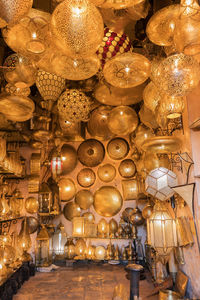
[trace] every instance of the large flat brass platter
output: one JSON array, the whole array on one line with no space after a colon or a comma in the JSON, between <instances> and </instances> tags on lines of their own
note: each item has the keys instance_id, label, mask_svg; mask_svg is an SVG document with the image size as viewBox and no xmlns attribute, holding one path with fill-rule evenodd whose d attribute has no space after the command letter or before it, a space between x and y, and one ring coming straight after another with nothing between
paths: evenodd
<instances>
[{"instance_id":1,"label":"large flat brass platter","mask_svg":"<svg viewBox=\"0 0 200 300\"><path fill-rule=\"evenodd\" d=\"M66 219L70 221L72 221L73 217L79 217L81 214L81 208L78 206L79 205L73 202L68 202L70 203L66 203L63 209L63 214Z\"/></svg>"},{"instance_id":2,"label":"large flat brass platter","mask_svg":"<svg viewBox=\"0 0 200 300\"><path fill-rule=\"evenodd\" d=\"M156 12L150 19L147 25L146 29L146 33L149 39L155 44L162 46L168 46L172 45L173 41L173 33L175 25L175 20L178 16L180 11L180 5L176 4L175 5L171 5L163 8Z\"/></svg>"},{"instance_id":3,"label":"large flat brass platter","mask_svg":"<svg viewBox=\"0 0 200 300\"><path fill-rule=\"evenodd\" d=\"M107 217L111 217L115 215L121 210L123 203L123 199L120 193L115 187L111 186L103 186L95 192L94 197L94 208L97 213L102 216Z\"/></svg>"},{"instance_id":4,"label":"large flat brass platter","mask_svg":"<svg viewBox=\"0 0 200 300\"><path fill-rule=\"evenodd\" d=\"M121 138L114 138L109 142L107 146L107 150L108 154L111 159L118 160L122 159L126 157L129 151L129 147L128 143L125 139Z\"/></svg>"},{"instance_id":5,"label":"large flat brass platter","mask_svg":"<svg viewBox=\"0 0 200 300\"><path fill-rule=\"evenodd\" d=\"M34 102L29 98L28 97L5 94L2 94L0 98L0 112L3 113L6 117L8 119L15 122L23 122L29 120L32 116L33 112L35 108Z\"/></svg>"},{"instance_id":6,"label":"large flat brass platter","mask_svg":"<svg viewBox=\"0 0 200 300\"><path fill-rule=\"evenodd\" d=\"M145 151L151 152L154 153L168 153L180 151L181 145L182 143L180 139L176 137L170 136L155 136L157 137L153 137L146 140L144 142L141 146L141 148Z\"/></svg>"},{"instance_id":7,"label":"large flat brass platter","mask_svg":"<svg viewBox=\"0 0 200 300\"><path fill-rule=\"evenodd\" d=\"M103 161L105 154L105 150L103 144L99 141L95 139L88 139L80 144L77 151L79 161L84 165L90 167L94 167L98 165Z\"/></svg>"}]
</instances>

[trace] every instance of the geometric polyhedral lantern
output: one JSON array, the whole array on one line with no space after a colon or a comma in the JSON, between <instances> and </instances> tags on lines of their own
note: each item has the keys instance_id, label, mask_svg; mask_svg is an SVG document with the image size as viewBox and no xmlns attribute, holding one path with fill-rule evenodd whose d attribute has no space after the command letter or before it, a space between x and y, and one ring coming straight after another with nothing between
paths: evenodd
<instances>
[{"instance_id":1,"label":"geometric polyhedral lantern","mask_svg":"<svg viewBox=\"0 0 200 300\"><path fill-rule=\"evenodd\" d=\"M176 174L165 168L161 167L155 169L150 172L146 178L145 183L145 188L146 192L158 199L162 201L164 201L172 196L173 196L174 192L172 188L170 188L177 185L177 179Z\"/></svg>"}]
</instances>

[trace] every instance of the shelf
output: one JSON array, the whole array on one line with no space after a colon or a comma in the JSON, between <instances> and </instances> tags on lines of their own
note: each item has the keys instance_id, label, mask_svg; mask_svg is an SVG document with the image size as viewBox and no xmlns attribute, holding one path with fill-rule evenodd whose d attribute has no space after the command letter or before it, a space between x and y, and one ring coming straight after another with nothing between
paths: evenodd
<instances>
[{"instance_id":1,"label":"shelf","mask_svg":"<svg viewBox=\"0 0 200 300\"><path fill-rule=\"evenodd\" d=\"M108 240L133 240L133 238L124 238L126 237L122 238L119 238L115 237L117 238L106 237L102 238L104 237L87 237L81 236L83 237L79 236L73 236L70 238L79 238L92 239L105 240L103 239Z\"/></svg>"},{"instance_id":2,"label":"shelf","mask_svg":"<svg viewBox=\"0 0 200 300\"><path fill-rule=\"evenodd\" d=\"M17 217L8 219L1 220L0 218L0 223L12 222L16 221L17 223L17 220L22 219L25 217L23 216L19 216L21 217Z\"/></svg>"}]
</instances>

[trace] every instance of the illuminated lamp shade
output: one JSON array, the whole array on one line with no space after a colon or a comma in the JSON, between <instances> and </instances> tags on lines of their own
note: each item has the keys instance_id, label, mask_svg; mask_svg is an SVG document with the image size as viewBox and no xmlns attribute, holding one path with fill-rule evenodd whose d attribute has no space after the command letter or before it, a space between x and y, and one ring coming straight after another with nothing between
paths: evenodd
<instances>
[{"instance_id":1,"label":"illuminated lamp shade","mask_svg":"<svg viewBox=\"0 0 200 300\"><path fill-rule=\"evenodd\" d=\"M175 194L173 190L172 187L177 185L177 178L176 174L165 168L161 167L153 170L147 175L145 182L145 189L147 193L162 201L164 201L168 199Z\"/></svg>"},{"instance_id":2,"label":"illuminated lamp shade","mask_svg":"<svg viewBox=\"0 0 200 300\"><path fill-rule=\"evenodd\" d=\"M77 163L77 153L74 147L69 144L64 144L61 149L61 158L63 163L62 174L62 175L66 175L73 171L76 167Z\"/></svg>"},{"instance_id":3,"label":"illuminated lamp shade","mask_svg":"<svg viewBox=\"0 0 200 300\"><path fill-rule=\"evenodd\" d=\"M32 0L13 0L9 1L5 0L1 0L1 5L0 18L4 21L11 26L18 22L19 20L27 14L32 6L33 2Z\"/></svg>"},{"instance_id":4,"label":"illuminated lamp shade","mask_svg":"<svg viewBox=\"0 0 200 300\"><path fill-rule=\"evenodd\" d=\"M130 138L131 142L137 146L138 150L140 150L142 149L141 146L144 141L145 140L149 138L154 136L153 130L141 123L137 128L135 132L131 133Z\"/></svg>"},{"instance_id":5,"label":"illuminated lamp shade","mask_svg":"<svg viewBox=\"0 0 200 300\"><path fill-rule=\"evenodd\" d=\"M83 80L87 79L91 77L97 73L100 67L100 61L96 54L86 57L74 58L66 56L61 54L55 53L51 58L50 62L52 66L54 73L61 76L62 77L69 80Z\"/></svg>"},{"instance_id":6,"label":"illuminated lamp shade","mask_svg":"<svg viewBox=\"0 0 200 300\"><path fill-rule=\"evenodd\" d=\"M22 258L23 258L24 261L29 261L31 257L29 253L27 253L31 246L31 240L29 232L29 228L28 226L27 219L25 216L25 220L18 237L19 244L22 250L23 254Z\"/></svg>"},{"instance_id":7,"label":"illuminated lamp shade","mask_svg":"<svg viewBox=\"0 0 200 300\"><path fill-rule=\"evenodd\" d=\"M22 56L15 53L16 54L12 54L6 58L6 59L3 66L5 67L3 71L4 72L4 76L6 81L13 84L14 85L18 88L24 88L32 86L35 83L36 79L36 73L37 73L36 69L28 58Z\"/></svg>"},{"instance_id":8,"label":"illuminated lamp shade","mask_svg":"<svg viewBox=\"0 0 200 300\"><path fill-rule=\"evenodd\" d=\"M15 122L23 122L28 120L32 118L35 107L34 101L27 97L17 95L1 94L0 97L0 112L4 114L7 119L12 121Z\"/></svg>"},{"instance_id":9,"label":"illuminated lamp shade","mask_svg":"<svg viewBox=\"0 0 200 300\"><path fill-rule=\"evenodd\" d=\"M151 69L150 61L144 56L140 54L136 53L125 53L111 59L107 61L104 67L103 72L105 78L107 82L116 87L123 88L129 88L137 86L141 84L147 80L150 75Z\"/></svg>"},{"instance_id":10,"label":"illuminated lamp shade","mask_svg":"<svg viewBox=\"0 0 200 300\"><path fill-rule=\"evenodd\" d=\"M87 223L94 223L95 222L95 218L93 213L89 212L84 212L86 213L83 213L82 217L84 217Z\"/></svg>"},{"instance_id":11,"label":"illuminated lamp shade","mask_svg":"<svg viewBox=\"0 0 200 300\"><path fill-rule=\"evenodd\" d=\"M116 233L118 230L118 224L114 218L112 218L109 222L108 227L109 225L109 236L112 238L114 238Z\"/></svg>"},{"instance_id":12,"label":"illuminated lamp shade","mask_svg":"<svg viewBox=\"0 0 200 300\"><path fill-rule=\"evenodd\" d=\"M80 171L77 175L77 180L80 186L85 187L89 187L93 185L96 179L96 177L95 173L92 169L88 168L85 168L81 170Z\"/></svg>"},{"instance_id":13,"label":"illuminated lamp shade","mask_svg":"<svg viewBox=\"0 0 200 300\"><path fill-rule=\"evenodd\" d=\"M118 138L111 139L107 145L107 152L109 157L114 160L120 160L124 158L128 155L129 151L129 145L127 141L125 139L121 138L118 137Z\"/></svg>"},{"instance_id":14,"label":"illuminated lamp shade","mask_svg":"<svg viewBox=\"0 0 200 300\"><path fill-rule=\"evenodd\" d=\"M101 165L98 169L97 173L100 180L104 182L109 182L113 180L115 178L116 174L116 168L111 164L103 164L105 165Z\"/></svg>"},{"instance_id":15,"label":"illuminated lamp shade","mask_svg":"<svg viewBox=\"0 0 200 300\"><path fill-rule=\"evenodd\" d=\"M118 169L120 175L124 178L129 178L134 176L136 172L136 166L133 160L131 159L126 159L122 161L121 162Z\"/></svg>"},{"instance_id":16,"label":"illuminated lamp shade","mask_svg":"<svg viewBox=\"0 0 200 300\"><path fill-rule=\"evenodd\" d=\"M9 47L14 51L28 57L32 60L39 60L49 45L50 41L50 30L49 26L50 18L51 14L41 11L42 10L31 9L28 14L28 15L21 19L18 23L11 27L7 27L2 30L3 37Z\"/></svg>"},{"instance_id":17,"label":"illuminated lamp shade","mask_svg":"<svg viewBox=\"0 0 200 300\"><path fill-rule=\"evenodd\" d=\"M97 6L99 6L105 8L122 9L127 8L140 3L143 1L141 0L121 0L117 1L113 0L89 0Z\"/></svg>"},{"instance_id":18,"label":"illuminated lamp shade","mask_svg":"<svg viewBox=\"0 0 200 300\"><path fill-rule=\"evenodd\" d=\"M155 112L157 106L161 99L162 99L160 91L155 84L151 81L145 88L143 92L143 96L144 104L147 108L153 112Z\"/></svg>"},{"instance_id":19,"label":"illuminated lamp shade","mask_svg":"<svg viewBox=\"0 0 200 300\"><path fill-rule=\"evenodd\" d=\"M28 213L33 214L38 212L39 205L38 200L34 197L28 197L25 201L25 208Z\"/></svg>"},{"instance_id":20,"label":"illuminated lamp shade","mask_svg":"<svg viewBox=\"0 0 200 300\"><path fill-rule=\"evenodd\" d=\"M51 74L42 70L39 70L37 74L36 85L40 93L44 100L49 100L56 101L64 89L65 87L65 79L61 77L54 74Z\"/></svg>"},{"instance_id":21,"label":"illuminated lamp shade","mask_svg":"<svg viewBox=\"0 0 200 300\"><path fill-rule=\"evenodd\" d=\"M127 35L125 34L119 34L111 30L107 27L104 30L104 36L102 41L101 44L98 49L97 54L101 62L101 64L102 68L103 68L106 62L113 57L132 50L131 43Z\"/></svg>"},{"instance_id":22,"label":"illuminated lamp shade","mask_svg":"<svg viewBox=\"0 0 200 300\"><path fill-rule=\"evenodd\" d=\"M181 145L182 145L182 141L177 137L171 136L157 136L146 139L142 144L141 147L143 150L144 151L154 153L171 153L175 152L180 151Z\"/></svg>"},{"instance_id":23,"label":"illuminated lamp shade","mask_svg":"<svg viewBox=\"0 0 200 300\"><path fill-rule=\"evenodd\" d=\"M101 140L106 140L110 139L113 135L108 128L108 123L107 125L108 119L108 117L112 109L112 107L108 106L99 106L99 107L92 111L90 117L89 121L87 123L87 129L91 136Z\"/></svg>"},{"instance_id":24,"label":"illuminated lamp shade","mask_svg":"<svg viewBox=\"0 0 200 300\"><path fill-rule=\"evenodd\" d=\"M11 95L21 96L25 96L25 97L29 96L31 91L29 87L23 88L19 88L12 84L13 83L8 83L5 87L5 92Z\"/></svg>"},{"instance_id":25,"label":"illuminated lamp shade","mask_svg":"<svg viewBox=\"0 0 200 300\"><path fill-rule=\"evenodd\" d=\"M155 44L156 44L160 46L169 46L173 44L173 36L175 25L175 21L179 14L180 5L174 4L176 5L173 5L167 6L157 11L150 19L147 25L146 30L147 35L150 40L151 41Z\"/></svg>"},{"instance_id":26,"label":"illuminated lamp shade","mask_svg":"<svg viewBox=\"0 0 200 300\"><path fill-rule=\"evenodd\" d=\"M51 164L51 171L54 177L56 177L56 176L61 174L62 172L63 162L60 156L58 155L59 156L52 157Z\"/></svg>"},{"instance_id":27,"label":"illuminated lamp shade","mask_svg":"<svg viewBox=\"0 0 200 300\"><path fill-rule=\"evenodd\" d=\"M139 112L139 116L142 123L148 127L152 129L155 129L159 127L159 126L155 118L155 117L154 113L143 104L141 107L140 111Z\"/></svg>"},{"instance_id":28,"label":"illuminated lamp shade","mask_svg":"<svg viewBox=\"0 0 200 300\"><path fill-rule=\"evenodd\" d=\"M72 232L74 233L72 233L74 237L83 237L85 234L85 221L84 217L74 217L72 221Z\"/></svg>"},{"instance_id":29,"label":"illuminated lamp shade","mask_svg":"<svg viewBox=\"0 0 200 300\"><path fill-rule=\"evenodd\" d=\"M97 213L102 216L107 217L111 217L115 215L121 210L123 203L123 199L119 190L112 186L102 186L95 192L94 197L94 208Z\"/></svg>"},{"instance_id":30,"label":"illuminated lamp shade","mask_svg":"<svg viewBox=\"0 0 200 300\"><path fill-rule=\"evenodd\" d=\"M158 111L156 112L160 115L162 115L166 116L166 118L170 119L174 119L180 117L182 114L185 106L184 102L184 98L182 97L164 96L160 102L157 109Z\"/></svg>"},{"instance_id":31,"label":"illuminated lamp shade","mask_svg":"<svg viewBox=\"0 0 200 300\"><path fill-rule=\"evenodd\" d=\"M95 256L97 260L104 260L105 259L106 251L104 247L102 246L97 246L95 250Z\"/></svg>"},{"instance_id":32,"label":"illuminated lamp shade","mask_svg":"<svg viewBox=\"0 0 200 300\"><path fill-rule=\"evenodd\" d=\"M59 187L59 193L61 201L68 201L72 199L75 195L76 191L76 187L74 181L72 179L68 178L61 178L58 183Z\"/></svg>"},{"instance_id":33,"label":"illuminated lamp shade","mask_svg":"<svg viewBox=\"0 0 200 300\"><path fill-rule=\"evenodd\" d=\"M125 88L127 89L121 88L117 88L112 86L108 84L104 84L100 83L95 87L94 92L94 97L101 103L105 105L110 105L114 106L123 105L130 105L135 104L141 101L144 88L146 84L144 83L135 87L131 88Z\"/></svg>"},{"instance_id":34,"label":"illuminated lamp shade","mask_svg":"<svg viewBox=\"0 0 200 300\"><path fill-rule=\"evenodd\" d=\"M177 246L177 240L176 225L175 221L168 211L164 203L157 201L155 205L154 204L153 212L149 218L147 220L147 228L148 244L149 244L156 250L158 255L161 256L167 256L171 252L173 248Z\"/></svg>"},{"instance_id":35,"label":"illuminated lamp shade","mask_svg":"<svg viewBox=\"0 0 200 300\"><path fill-rule=\"evenodd\" d=\"M93 4L88 1L84 0L65 0L58 5L52 14L51 25L52 34L54 39L55 44L67 55L73 57L77 56L81 57L85 56L87 57L95 53L101 43L103 36L103 20L101 15L97 8Z\"/></svg>"},{"instance_id":36,"label":"illuminated lamp shade","mask_svg":"<svg viewBox=\"0 0 200 300\"><path fill-rule=\"evenodd\" d=\"M112 133L119 135L125 135L129 134L134 131L137 127L138 123L138 118L136 113L135 110L130 107L126 106L119 106L114 108L113 108L109 115L108 120L108 127Z\"/></svg>"},{"instance_id":37,"label":"illuminated lamp shade","mask_svg":"<svg viewBox=\"0 0 200 300\"><path fill-rule=\"evenodd\" d=\"M169 95L177 97L178 96L184 96L192 90L198 85L200 76L200 68L199 64L193 57L182 54L175 54L168 57L161 61L157 66L154 71L152 79L159 89Z\"/></svg>"},{"instance_id":38,"label":"illuminated lamp shade","mask_svg":"<svg viewBox=\"0 0 200 300\"><path fill-rule=\"evenodd\" d=\"M64 226L61 222L57 227L55 232L54 232L52 240L53 248L53 252L56 256L56 258L58 258L62 259L64 255L64 247L67 240Z\"/></svg>"},{"instance_id":39,"label":"illuminated lamp shade","mask_svg":"<svg viewBox=\"0 0 200 300\"><path fill-rule=\"evenodd\" d=\"M76 243L75 248L75 252L78 257L78 258L83 259L85 258L86 242L85 243L84 239L80 238Z\"/></svg>"},{"instance_id":40,"label":"illuminated lamp shade","mask_svg":"<svg viewBox=\"0 0 200 300\"><path fill-rule=\"evenodd\" d=\"M183 0L182 2L181 0L180 12L179 17L176 19L173 39L176 50L185 54L194 56L196 59L196 55L199 55L200 47L199 39L200 35L200 7L198 1L196 0L187 1Z\"/></svg>"},{"instance_id":41,"label":"illuminated lamp shade","mask_svg":"<svg viewBox=\"0 0 200 300\"><path fill-rule=\"evenodd\" d=\"M108 230L109 232L108 228L108 224L107 221L103 218L101 218L99 222L97 227L98 231L98 236L101 237L107 237L108 233L109 233Z\"/></svg>"},{"instance_id":42,"label":"illuminated lamp shade","mask_svg":"<svg viewBox=\"0 0 200 300\"><path fill-rule=\"evenodd\" d=\"M82 190L81 190L77 192L75 197L75 201L80 207L80 208L85 210L90 208L90 207L93 203L93 194L88 190L84 189Z\"/></svg>"},{"instance_id":43,"label":"illuminated lamp shade","mask_svg":"<svg viewBox=\"0 0 200 300\"><path fill-rule=\"evenodd\" d=\"M87 121L88 121L89 117L89 114L92 107L92 100L88 97L82 92L78 90L74 89L67 89L59 98L57 104L59 114L67 120L72 122Z\"/></svg>"}]
</instances>

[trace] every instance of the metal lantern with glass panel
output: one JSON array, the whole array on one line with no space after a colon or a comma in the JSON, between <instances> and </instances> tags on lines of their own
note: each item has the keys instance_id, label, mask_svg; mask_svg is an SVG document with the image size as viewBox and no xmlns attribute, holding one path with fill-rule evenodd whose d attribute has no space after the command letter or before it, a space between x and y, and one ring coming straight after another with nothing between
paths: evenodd
<instances>
[{"instance_id":1,"label":"metal lantern with glass panel","mask_svg":"<svg viewBox=\"0 0 200 300\"><path fill-rule=\"evenodd\" d=\"M50 251L50 237L48 232L44 224L42 224L42 227L36 239L36 247L35 252L36 266L41 267L47 267L51 265L52 261L52 257Z\"/></svg>"},{"instance_id":2,"label":"metal lantern with glass panel","mask_svg":"<svg viewBox=\"0 0 200 300\"><path fill-rule=\"evenodd\" d=\"M170 214L166 206L165 202L162 202L157 200L155 205L154 206L152 215L147 220L147 226L148 244L152 246L156 251L158 256L161 257L165 257L167 258L173 248L177 246L177 241L176 224L175 220Z\"/></svg>"},{"instance_id":3,"label":"metal lantern with glass panel","mask_svg":"<svg viewBox=\"0 0 200 300\"><path fill-rule=\"evenodd\" d=\"M40 187L39 194L39 215L49 215L52 209L52 192L48 184L44 182L43 182Z\"/></svg>"},{"instance_id":4,"label":"metal lantern with glass panel","mask_svg":"<svg viewBox=\"0 0 200 300\"><path fill-rule=\"evenodd\" d=\"M67 240L67 236L65 230L65 229L62 223L60 221L60 224L58 225L56 230L53 236L53 252L55 256L56 259L64 259L65 255L65 244Z\"/></svg>"}]
</instances>

